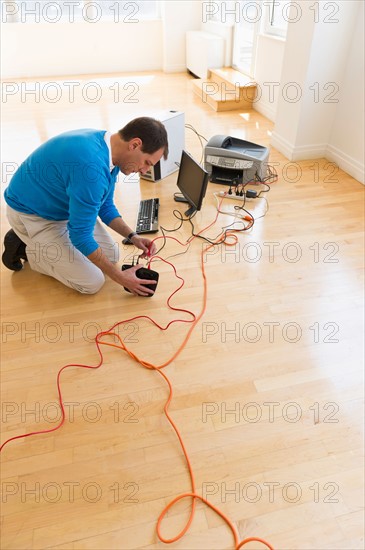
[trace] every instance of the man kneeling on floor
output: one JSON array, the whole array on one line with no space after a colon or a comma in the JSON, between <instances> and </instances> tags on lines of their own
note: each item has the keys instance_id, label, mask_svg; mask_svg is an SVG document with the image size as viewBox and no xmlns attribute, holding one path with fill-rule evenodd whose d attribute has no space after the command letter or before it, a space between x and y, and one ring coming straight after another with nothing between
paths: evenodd
<instances>
[{"instance_id":1,"label":"man kneeling on floor","mask_svg":"<svg viewBox=\"0 0 365 550\"><path fill-rule=\"evenodd\" d=\"M13 176L4 194L7 205L7 216L12 229L5 235L2 261L7 268L18 272L23 266L22 260L27 260L32 269L55 278L64 284L82 293L94 294L104 285L104 274L136 295L144 296L154 293L143 285L152 281L138 278L135 273L139 265L123 271L116 265L119 259L118 247L99 220L130 241L142 251L141 258L155 253L155 246L149 239L138 236L123 220L113 201L114 188L119 171L127 175L136 172L144 174L163 157L167 159L168 151L167 132L162 123L149 117L140 117L131 121L117 133L87 129L66 132L49 140L34 151L22 164ZM41 252L55 246L57 261Z\"/></svg>"}]
</instances>

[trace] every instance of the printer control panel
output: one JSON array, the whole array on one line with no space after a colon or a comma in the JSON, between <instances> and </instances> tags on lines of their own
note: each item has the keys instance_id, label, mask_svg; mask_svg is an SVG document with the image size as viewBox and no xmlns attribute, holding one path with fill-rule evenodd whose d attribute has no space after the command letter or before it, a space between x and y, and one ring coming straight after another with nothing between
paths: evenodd
<instances>
[{"instance_id":1,"label":"printer control panel","mask_svg":"<svg viewBox=\"0 0 365 550\"><path fill-rule=\"evenodd\" d=\"M209 163L213 166L218 166L223 168L234 169L242 170L251 168L253 165L253 161L238 159L227 157L222 157L210 155L207 155L206 160Z\"/></svg>"}]
</instances>

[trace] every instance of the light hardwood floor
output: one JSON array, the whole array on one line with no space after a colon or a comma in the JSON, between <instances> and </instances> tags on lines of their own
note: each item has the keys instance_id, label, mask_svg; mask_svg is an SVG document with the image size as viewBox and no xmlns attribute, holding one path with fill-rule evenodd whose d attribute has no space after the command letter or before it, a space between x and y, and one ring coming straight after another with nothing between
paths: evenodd
<instances>
[{"instance_id":1,"label":"light hardwood floor","mask_svg":"<svg viewBox=\"0 0 365 550\"><path fill-rule=\"evenodd\" d=\"M215 505L235 523L241 538L259 536L269 541L275 549L363 549L363 463L362 459L363 407L363 186L324 159L291 163L272 148L270 158L280 176L267 195L270 211L249 232L240 234L236 247L211 249L205 258L208 291L207 308L182 353L164 370L175 390L170 412L180 430L195 473L197 492ZM169 392L160 374L146 369L118 349L103 346L104 364L97 371L71 367L62 374L61 383L68 419L59 431L10 442L2 451L2 549L156 549L166 546L156 536L156 521L163 508L178 494L192 490L180 443L162 411ZM182 315L167 309L166 298L177 285L170 268L161 263L155 265L161 276L158 292L151 300L132 297L109 280L96 296L83 296L26 267L16 274L1 266L2 286L2 441L18 434L53 427L58 413L56 377L60 367L72 363L96 365L99 359L92 337L116 323L145 313L164 325ZM255 111L215 113L194 95L188 74L145 73L141 74L71 77L41 80L32 86L39 97L24 94L33 84L19 81L17 90L3 105L3 186L13 167L45 139L66 130L82 126L116 130L135 116L152 114L164 108L184 111L186 120L208 139L215 134L227 134L269 146L273 124ZM163 333L144 321L130 321L118 330L134 352L149 362L160 365L176 351L190 327L177 322ZM175 228L173 193L176 189L176 173L157 184L131 178L117 186L116 201L129 224L133 227L139 198L161 197L161 226ZM183 549L233 549L233 535L221 519L199 501L189 533L169 547ZM171 258L186 284L173 301L173 305L201 312L203 283L200 267L201 241L195 240L186 254ZM186 523L190 509L189 499L175 505L163 524L163 536L174 538ZM196 229L203 229L213 220L217 209L213 194L224 187L209 183L203 210L194 217ZM186 129L186 147L199 161L202 151L196 134ZM234 218L224 213L205 234L213 239ZM160 254L165 258L184 251L178 244L170 240ZM256 200L247 206L257 218L264 210L264 201ZM184 241L192 234L187 222L175 235ZM119 242L124 260L131 257L131 250ZM93 92L103 90L100 99L92 103ZM9 227L4 215L1 226L3 235ZM223 209L233 211L233 202L225 201ZM70 81L80 82L70 96ZM249 543L246 548L264 548L258 543Z\"/></svg>"}]
</instances>

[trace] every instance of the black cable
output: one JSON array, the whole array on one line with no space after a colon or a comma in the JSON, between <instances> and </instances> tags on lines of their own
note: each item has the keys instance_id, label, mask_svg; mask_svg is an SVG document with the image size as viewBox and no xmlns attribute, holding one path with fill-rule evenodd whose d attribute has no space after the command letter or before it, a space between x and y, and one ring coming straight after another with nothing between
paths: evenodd
<instances>
[{"instance_id":1,"label":"black cable","mask_svg":"<svg viewBox=\"0 0 365 550\"><path fill-rule=\"evenodd\" d=\"M192 216L188 218L188 220L192 228L192 237L197 237L210 243L211 244L224 244L225 240L218 243L214 242L222 235L223 231L221 231L214 241L200 235L194 233L194 225L192 221L193 216ZM189 242L190 238L188 241Z\"/></svg>"},{"instance_id":2,"label":"black cable","mask_svg":"<svg viewBox=\"0 0 365 550\"><path fill-rule=\"evenodd\" d=\"M155 255L158 255L163 248L165 247L167 239L166 238L165 231L164 233L164 229L161 225L160 228L162 232L163 236L163 243L161 247L156 251Z\"/></svg>"},{"instance_id":3,"label":"black cable","mask_svg":"<svg viewBox=\"0 0 365 550\"><path fill-rule=\"evenodd\" d=\"M186 128L191 130L197 135L200 142L201 148L202 149L201 158L199 163L201 166L203 161L204 155L204 146L202 142L202 138L203 139L207 142L208 141L203 135L199 134L195 128L190 124L185 124L185 126Z\"/></svg>"},{"instance_id":4,"label":"black cable","mask_svg":"<svg viewBox=\"0 0 365 550\"><path fill-rule=\"evenodd\" d=\"M161 247L157 250L156 255L165 247L167 239L165 233L171 233L180 230L184 222L184 221L188 221L189 218L184 218L180 211L176 209L174 209L172 213L173 213L174 217L178 219L180 223L179 226L173 229L168 229L161 226L160 227L161 230L163 234L164 240L164 241ZM195 211L191 217L193 217L196 213Z\"/></svg>"},{"instance_id":5,"label":"black cable","mask_svg":"<svg viewBox=\"0 0 365 550\"><path fill-rule=\"evenodd\" d=\"M242 206L236 205L234 206L235 210L241 210L244 212L251 218L252 222L249 228L251 229L253 226L255 222L255 219L253 215L246 209L244 207L246 201L244 201Z\"/></svg>"},{"instance_id":6,"label":"black cable","mask_svg":"<svg viewBox=\"0 0 365 550\"><path fill-rule=\"evenodd\" d=\"M260 181L264 183L266 182L270 182L273 183L277 181L278 177L277 171L276 170L274 166L269 165L267 166L268 170L268 176L267 176Z\"/></svg>"},{"instance_id":7,"label":"black cable","mask_svg":"<svg viewBox=\"0 0 365 550\"><path fill-rule=\"evenodd\" d=\"M266 193L270 191L271 189L271 187L267 184L263 182L260 183L263 185L268 189L262 189L258 194L256 198L264 198L259 196L263 193Z\"/></svg>"},{"instance_id":8,"label":"black cable","mask_svg":"<svg viewBox=\"0 0 365 550\"><path fill-rule=\"evenodd\" d=\"M206 141L207 143L208 141L202 134L198 133L196 129L190 124L185 124L185 127L192 130L195 133L200 137Z\"/></svg>"},{"instance_id":9,"label":"black cable","mask_svg":"<svg viewBox=\"0 0 365 550\"><path fill-rule=\"evenodd\" d=\"M211 240L201 235L197 234L194 233L195 230L194 225L190 217L188 221L189 221L192 227L192 237L196 237L201 239L214 245L221 245L226 244L227 238L227 231L229 231L223 228L225 227L229 227L234 224L234 223L238 223L236 219L230 226L223 226L222 230L214 240ZM249 228L253 226L254 222L254 218L253 217L247 210L243 209L250 217L252 219L252 223ZM222 235L224 235L224 239L220 240L222 241L217 242L218 240ZM248 229L246 226L241 230L236 230L239 231L244 231ZM243 224L243 220L239 220L242 222Z\"/></svg>"}]
</instances>

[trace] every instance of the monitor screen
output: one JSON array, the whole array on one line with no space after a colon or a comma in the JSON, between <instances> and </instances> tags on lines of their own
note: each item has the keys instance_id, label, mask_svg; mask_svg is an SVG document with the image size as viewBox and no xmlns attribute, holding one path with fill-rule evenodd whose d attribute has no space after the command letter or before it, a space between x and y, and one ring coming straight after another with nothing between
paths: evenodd
<instances>
[{"instance_id":1,"label":"monitor screen","mask_svg":"<svg viewBox=\"0 0 365 550\"><path fill-rule=\"evenodd\" d=\"M192 215L196 211L201 209L207 186L208 180L208 172L203 169L187 152L183 150L182 153L178 176L177 185L184 198L175 197L175 200L189 203L190 207L185 214L188 216Z\"/></svg>"}]
</instances>

